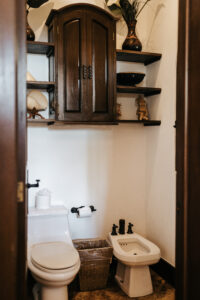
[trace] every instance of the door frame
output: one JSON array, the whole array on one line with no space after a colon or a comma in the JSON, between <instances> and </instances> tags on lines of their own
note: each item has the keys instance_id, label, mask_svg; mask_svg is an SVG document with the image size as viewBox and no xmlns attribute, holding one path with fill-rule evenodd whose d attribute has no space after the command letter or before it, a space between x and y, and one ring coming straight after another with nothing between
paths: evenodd
<instances>
[{"instance_id":1,"label":"door frame","mask_svg":"<svg viewBox=\"0 0 200 300\"><path fill-rule=\"evenodd\" d=\"M1 261L0 284L0 292L2 300L11 299L9 300L25 299L26 255L26 232L25 191L24 187L25 177L25 148L26 126L26 84L25 75L26 71L25 40L25 0L8 0L6 1L0 1L0 23L1 27L0 42L0 75L0 102L1 106L0 113L0 126L1 130L0 147L0 187L1 191L0 202L0 253Z\"/></svg>"},{"instance_id":2,"label":"door frame","mask_svg":"<svg viewBox=\"0 0 200 300\"><path fill-rule=\"evenodd\" d=\"M199 75L200 65L199 59L200 45L200 24L199 20L200 12L200 4L198 0L179 0L179 26L178 49L177 78L177 124L176 147L177 192L176 217L176 300L187 300L196 299L199 293L200 267L200 254L199 256L200 236L197 229L200 228L200 202L198 198L200 194L200 127L200 119L199 115L200 107L200 102L198 99L200 92L200 79Z\"/></svg>"}]
</instances>

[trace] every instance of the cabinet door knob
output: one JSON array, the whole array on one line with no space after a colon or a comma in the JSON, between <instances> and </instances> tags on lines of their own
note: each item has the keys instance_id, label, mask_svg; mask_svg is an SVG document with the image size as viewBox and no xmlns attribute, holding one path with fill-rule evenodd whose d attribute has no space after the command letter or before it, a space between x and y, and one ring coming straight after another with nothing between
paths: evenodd
<instances>
[{"instance_id":1,"label":"cabinet door knob","mask_svg":"<svg viewBox=\"0 0 200 300\"><path fill-rule=\"evenodd\" d=\"M88 79L92 79L93 77L93 70L92 66L89 66L88 69Z\"/></svg>"},{"instance_id":2,"label":"cabinet door knob","mask_svg":"<svg viewBox=\"0 0 200 300\"><path fill-rule=\"evenodd\" d=\"M82 68L83 75L83 79L87 79L87 72L88 74L87 66L83 65Z\"/></svg>"}]
</instances>

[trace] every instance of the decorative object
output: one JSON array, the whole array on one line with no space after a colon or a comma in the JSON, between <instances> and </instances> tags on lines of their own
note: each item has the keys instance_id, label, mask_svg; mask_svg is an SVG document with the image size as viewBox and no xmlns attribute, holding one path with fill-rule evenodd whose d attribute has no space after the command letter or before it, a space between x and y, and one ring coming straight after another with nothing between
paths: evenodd
<instances>
[{"instance_id":1,"label":"decorative object","mask_svg":"<svg viewBox=\"0 0 200 300\"><path fill-rule=\"evenodd\" d=\"M33 90L29 92L27 96L27 105L28 119L35 119L36 116L38 116L42 119L46 119L39 113L39 111L43 111L47 109L48 105L48 101L46 97L41 92L36 90Z\"/></svg>"},{"instance_id":2,"label":"decorative object","mask_svg":"<svg viewBox=\"0 0 200 300\"><path fill-rule=\"evenodd\" d=\"M122 115L121 111L121 107L122 105L118 103L117 102L116 109L117 119L120 120Z\"/></svg>"},{"instance_id":3,"label":"decorative object","mask_svg":"<svg viewBox=\"0 0 200 300\"><path fill-rule=\"evenodd\" d=\"M26 75L26 80L29 81L37 81L35 79L30 72L27 72Z\"/></svg>"},{"instance_id":4,"label":"decorative object","mask_svg":"<svg viewBox=\"0 0 200 300\"><path fill-rule=\"evenodd\" d=\"M149 115L146 102L144 98L141 96L140 96L136 99L136 103L138 107L137 110L136 115L137 113L138 119L138 120L142 121L143 120L149 120Z\"/></svg>"},{"instance_id":5,"label":"decorative object","mask_svg":"<svg viewBox=\"0 0 200 300\"><path fill-rule=\"evenodd\" d=\"M28 18L29 10L26 11L27 15L26 27L26 31L27 41L34 41L35 39L35 35L33 31L28 22Z\"/></svg>"},{"instance_id":6,"label":"decorative object","mask_svg":"<svg viewBox=\"0 0 200 300\"><path fill-rule=\"evenodd\" d=\"M140 41L137 37L135 30L137 22L137 19L140 14L143 10L144 8L150 0L143 1L139 0L105 0L106 3L109 8L113 13L120 14L122 15L127 25L128 29L128 34L122 46L122 49L126 50L141 51L142 49L142 45Z\"/></svg>"},{"instance_id":7,"label":"decorative object","mask_svg":"<svg viewBox=\"0 0 200 300\"><path fill-rule=\"evenodd\" d=\"M49 0L27 0L27 2L28 8L26 12L27 12L27 17L26 30L27 40L30 41L34 41L35 39L35 35L28 22L28 18L29 10L30 7L34 8L38 8L46 2Z\"/></svg>"},{"instance_id":8,"label":"decorative object","mask_svg":"<svg viewBox=\"0 0 200 300\"><path fill-rule=\"evenodd\" d=\"M127 72L129 73L122 72L124 73L118 73L117 76L117 83L118 85L131 86L135 86L133 85L137 84L141 83L145 76L145 74L143 73L133 73Z\"/></svg>"}]
</instances>

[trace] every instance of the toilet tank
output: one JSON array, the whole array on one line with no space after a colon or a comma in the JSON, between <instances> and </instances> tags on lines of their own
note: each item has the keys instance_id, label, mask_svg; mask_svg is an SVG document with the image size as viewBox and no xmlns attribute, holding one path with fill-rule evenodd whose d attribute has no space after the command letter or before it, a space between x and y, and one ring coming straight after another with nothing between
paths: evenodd
<instances>
[{"instance_id":1,"label":"toilet tank","mask_svg":"<svg viewBox=\"0 0 200 300\"><path fill-rule=\"evenodd\" d=\"M68 219L68 209L63 206L53 206L48 209L39 210L34 208L29 208L28 221L28 245L32 245L32 244L44 242L63 241L72 244L71 235L70 235Z\"/></svg>"}]
</instances>

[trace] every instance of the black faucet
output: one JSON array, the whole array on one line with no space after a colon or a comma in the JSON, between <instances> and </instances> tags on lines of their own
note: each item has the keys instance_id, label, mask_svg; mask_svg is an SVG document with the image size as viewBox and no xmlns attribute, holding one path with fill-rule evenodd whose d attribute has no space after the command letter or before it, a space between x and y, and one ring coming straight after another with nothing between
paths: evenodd
<instances>
[{"instance_id":1,"label":"black faucet","mask_svg":"<svg viewBox=\"0 0 200 300\"><path fill-rule=\"evenodd\" d=\"M34 184L27 183L26 186L28 189L31 188L38 188L39 186L39 184L40 180L38 179L36 179L36 183Z\"/></svg>"},{"instance_id":2,"label":"black faucet","mask_svg":"<svg viewBox=\"0 0 200 300\"><path fill-rule=\"evenodd\" d=\"M121 235L125 234L125 220L124 219L120 219L119 222L119 234L123 234Z\"/></svg>"},{"instance_id":3,"label":"black faucet","mask_svg":"<svg viewBox=\"0 0 200 300\"><path fill-rule=\"evenodd\" d=\"M133 232L132 227L135 226L131 223L129 223L128 228L127 234L133 234Z\"/></svg>"},{"instance_id":4,"label":"black faucet","mask_svg":"<svg viewBox=\"0 0 200 300\"><path fill-rule=\"evenodd\" d=\"M111 235L117 235L117 231L115 230L119 227L117 225L113 224L112 231Z\"/></svg>"}]
</instances>

